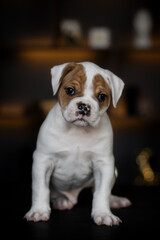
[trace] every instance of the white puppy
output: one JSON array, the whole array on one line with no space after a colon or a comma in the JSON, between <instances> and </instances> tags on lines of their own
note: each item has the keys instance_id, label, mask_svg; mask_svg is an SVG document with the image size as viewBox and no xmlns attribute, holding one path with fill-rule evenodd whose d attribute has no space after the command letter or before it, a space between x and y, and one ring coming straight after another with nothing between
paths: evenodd
<instances>
[{"instance_id":1,"label":"white puppy","mask_svg":"<svg viewBox=\"0 0 160 240\"><path fill-rule=\"evenodd\" d=\"M118 217L112 214L110 207L128 207L132 203L127 199L111 195L111 190L115 180L115 172L113 150L113 135L110 121L106 112L112 99L114 108L115 107L121 95L124 85L123 81L115 75L109 71L105 70L94 64L89 62L83 62L81 63L67 63L51 68L53 93L55 95L58 91L58 103L52 108L40 129L37 142L37 146L33 156L34 160L32 170L32 206L29 212L24 217L29 221L46 221L49 219L51 210L50 205L50 197L54 208L62 210L65 209L70 209L77 203L77 199L80 192L83 188L94 186L92 210L91 214L96 224L114 225L118 225L121 221Z\"/></svg>"}]
</instances>

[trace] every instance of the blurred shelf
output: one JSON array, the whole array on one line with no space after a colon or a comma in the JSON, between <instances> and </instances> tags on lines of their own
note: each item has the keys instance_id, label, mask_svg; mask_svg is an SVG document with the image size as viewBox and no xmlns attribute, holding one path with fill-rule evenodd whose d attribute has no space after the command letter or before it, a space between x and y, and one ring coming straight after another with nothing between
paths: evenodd
<instances>
[{"instance_id":1,"label":"blurred shelf","mask_svg":"<svg viewBox=\"0 0 160 240\"><path fill-rule=\"evenodd\" d=\"M73 61L77 62L84 61L101 61L110 57L113 57L120 60L121 61L134 61L147 63L160 64L160 46L147 49L139 49L132 47L125 47L121 46L123 47L112 47L108 49L104 50L93 49L86 47L61 47L53 48L55 47L35 48L24 48L7 50L3 50L3 55L10 57L10 55L14 56L16 61L16 59L17 59L25 61L48 62L52 62L51 61L56 64L60 64L60 63Z\"/></svg>"},{"instance_id":2,"label":"blurred shelf","mask_svg":"<svg viewBox=\"0 0 160 240\"><path fill-rule=\"evenodd\" d=\"M160 49L153 49L141 50L136 49L132 50L128 50L125 55L125 59L127 60L140 62L147 63L155 63L160 64Z\"/></svg>"},{"instance_id":3,"label":"blurred shelf","mask_svg":"<svg viewBox=\"0 0 160 240\"><path fill-rule=\"evenodd\" d=\"M50 48L52 49L33 50L24 50L20 52L19 53L19 57L23 59L30 60L30 59L35 60L41 61L47 60L51 60L54 62L60 63L64 62L73 61L77 62L85 59L94 61L95 58L96 60L100 53L96 51L93 51L88 49L70 48L62 48L54 49Z\"/></svg>"},{"instance_id":4,"label":"blurred shelf","mask_svg":"<svg viewBox=\"0 0 160 240\"><path fill-rule=\"evenodd\" d=\"M3 130L11 129L13 130L27 128L27 129L31 129L35 126L39 126L41 123L43 119L43 115L37 104L32 104L10 103L4 103L0 105L0 128L1 132Z\"/></svg>"},{"instance_id":5,"label":"blurred shelf","mask_svg":"<svg viewBox=\"0 0 160 240\"><path fill-rule=\"evenodd\" d=\"M128 130L126 131L135 130L147 130L160 129L160 120L158 119L152 119L136 117L115 118L110 117L113 128L113 130L117 131ZM39 127L42 121L42 116L41 118L33 116L27 115L29 116L11 117L0 117L0 130L19 129L27 128L31 129L35 127Z\"/></svg>"},{"instance_id":6,"label":"blurred shelf","mask_svg":"<svg viewBox=\"0 0 160 240\"><path fill-rule=\"evenodd\" d=\"M56 103L57 101L55 97L54 99L41 101L35 104L8 103L1 104L0 109L0 130L5 129L28 128L39 127L42 122L43 121L50 110ZM129 116L128 117L127 112L113 112L111 111L108 113L114 130L125 130L148 129L160 129L160 119L158 118L141 117L137 116Z\"/></svg>"},{"instance_id":7,"label":"blurred shelf","mask_svg":"<svg viewBox=\"0 0 160 240\"><path fill-rule=\"evenodd\" d=\"M160 131L160 119L149 118L143 117L127 117L116 119L111 117L111 122L114 130L142 130L159 129Z\"/></svg>"},{"instance_id":8,"label":"blurred shelf","mask_svg":"<svg viewBox=\"0 0 160 240\"><path fill-rule=\"evenodd\" d=\"M29 117L31 116L25 117L27 116L22 117L22 116L20 117L1 117L0 120L0 130L5 130L9 129L7 130L13 129L13 130L19 129L28 128L26 129L34 127L35 125L39 123L39 122L37 118Z\"/></svg>"}]
</instances>

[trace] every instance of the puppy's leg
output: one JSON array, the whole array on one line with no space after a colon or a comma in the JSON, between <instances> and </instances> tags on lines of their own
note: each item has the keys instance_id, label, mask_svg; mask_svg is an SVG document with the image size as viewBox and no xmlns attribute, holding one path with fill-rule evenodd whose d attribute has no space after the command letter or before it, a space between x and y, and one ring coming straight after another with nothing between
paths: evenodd
<instances>
[{"instance_id":1,"label":"puppy's leg","mask_svg":"<svg viewBox=\"0 0 160 240\"><path fill-rule=\"evenodd\" d=\"M112 195L110 197L110 207L113 208L123 208L131 206L132 204L130 200L124 197L120 197Z\"/></svg>"},{"instance_id":2,"label":"puppy's leg","mask_svg":"<svg viewBox=\"0 0 160 240\"><path fill-rule=\"evenodd\" d=\"M49 204L50 200L49 183L50 177L53 170L53 162L49 157L39 153L35 152L33 157L34 159L32 169L32 205L30 210L26 213L25 218L29 221L34 221L36 222L41 220L46 222L49 218L51 209L50 208Z\"/></svg>"},{"instance_id":3,"label":"puppy's leg","mask_svg":"<svg viewBox=\"0 0 160 240\"><path fill-rule=\"evenodd\" d=\"M110 204L110 208L123 208L128 207L132 205L131 201L127 198L123 197L116 196L112 194L111 193L109 200ZM114 177L112 182L112 186L111 189L112 189L115 183L115 181L117 177L117 169L115 169L115 172ZM93 193L94 191L94 185L93 187Z\"/></svg>"},{"instance_id":4,"label":"puppy's leg","mask_svg":"<svg viewBox=\"0 0 160 240\"><path fill-rule=\"evenodd\" d=\"M77 189L76 189L68 191L63 191L59 192L55 191L52 192L51 197L53 205L53 208L61 210L64 210L73 208L74 206L77 202L78 196L80 192L83 189L81 188Z\"/></svg>"},{"instance_id":5,"label":"puppy's leg","mask_svg":"<svg viewBox=\"0 0 160 240\"><path fill-rule=\"evenodd\" d=\"M113 208L122 208L131 206L132 204L130 200L126 198L112 195L110 195L110 207ZM112 184L112 188L114 186L115 180L118 174L117 173L117 169L115 169L115 177Z\"/></svg>"},{"instance_id":6,"label":"puppy's leg","mask_svg":"<svg viewBox=\"0 0 160 240\"><path fill-rule=\"evenodd\" d=\"M53 190L51 190L51 199L52 205L54 209L63 210L69 209L73 208L74 204L63 194L57 191Z\"/></svg>"},{"instance_id":7,"label":"puppy's leg","mask_svg":"<svg viewBox=\"0 0 160 240\"><path fill-rule=\"evenodd\" d=\"M63 195L60 196L54 199L52 199L52 204L54 205L52 205L54 209L63 210L68 210L72 209L74 205L68 198Z\"/></svg>"},{"instance_id":8,"label":"puppy's leg","mask_svg":"<svg viewBox=\"0 0 160 240\"><path fill-rule=\"evenodd\" d=\"M102 225L102 224L110 226L114 225L118 225L121 221L117 216L113 215L110 209L110 196L113 183L114 179L114 160L113 156L111 156L107 159L103 159L94 162L94 170L95 186L95 190L93 196L92 216L94 220L97 225Z\"/></svg>"}]
</instances>

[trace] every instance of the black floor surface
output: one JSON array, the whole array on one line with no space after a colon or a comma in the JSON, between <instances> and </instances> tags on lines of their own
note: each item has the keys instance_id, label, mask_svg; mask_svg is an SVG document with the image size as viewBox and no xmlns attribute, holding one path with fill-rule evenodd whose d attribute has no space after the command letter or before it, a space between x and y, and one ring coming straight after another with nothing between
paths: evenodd
<instances>
[{"instance_id":1,"label":"black floor surface","mask_svg":"<svg viewBox=\"0 0 160 240\"><path fill-rule=\"evenodd\" d=\"M64 211L52 210L51 219L47 222L40 222L36 223L32 222L27 222L23 217L26 212L30 207L30 200L31 196L30 187L30 183L18 182L20 183L11 182L8 184L1 184L1 235L5 239L10 236L13 239L28 239L43 240L52 239L56 240L63 239L91 239L95 240L116 239L128 239L126 240L135 239L155 239L159 236L160 220L160 187L151 187L115 186L113 191L115 194L128 197L132 201L133 205L131 207L123 209L113 210L113 213L120 217L123 223L118 226L109 227L105 226L97 226L90 217L91 209L92 194L90 189L86 189L81 192L78 203L73 209Z\"/></svg>"}]
</instances>

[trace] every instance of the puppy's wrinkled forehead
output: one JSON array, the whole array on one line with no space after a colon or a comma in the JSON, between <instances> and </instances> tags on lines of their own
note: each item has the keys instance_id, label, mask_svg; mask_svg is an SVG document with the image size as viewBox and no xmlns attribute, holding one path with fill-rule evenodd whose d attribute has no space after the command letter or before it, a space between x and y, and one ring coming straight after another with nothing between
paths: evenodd
<instances>
[{"instance_id":1,"label":"puppy's wrinkled forehead","mask_svg":"<svg viewBox=\"0 0 160 240\"><path fill-rule=\"evenodd\" d=\"M87 78L87 85L92 85L92 82L95 76L95 75L99 75L103 76L104 75L103 72L102 68L101 68L97 65L93 63L87 62L83 62L82 64L85 69L85 73Z\"/></svg>"},{"instance_id":2,"label":"puppy's wrinkled forehead","mask_svg":"<svg viewBox=\"0 0 160 240\"><path fill-rule=\"evenodd\" d=\"M70 84L74 84L78 83L84 86L84 85L86 81L86 76L84 66L81 64L73 63L71 63L67 65L64 69L62 73L61 80L61 84L63 84L63 83L67 85Z\"/></svg>"}]
</instances>

